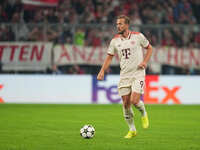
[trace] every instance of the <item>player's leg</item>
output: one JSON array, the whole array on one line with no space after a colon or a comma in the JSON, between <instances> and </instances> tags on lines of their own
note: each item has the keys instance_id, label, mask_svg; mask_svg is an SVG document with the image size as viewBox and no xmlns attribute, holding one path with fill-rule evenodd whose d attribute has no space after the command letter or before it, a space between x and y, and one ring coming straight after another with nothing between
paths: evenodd
<instances>
[{"instance_id":1,"label":"player's leg","mask_svg":"<svg viewBox=\"0 0 200 150\"><path fill-rule=\"evenodd\" d=\"M149 126L149 122L148 117L144 104L142 100L140 100L141 95L140 93L132 92L131 95L131 102L135 107L136 108L141 112L142 116L142 117L141 119L143 128L148 128Z\"/></svg>"},{"instance_id":2,"label":"player's leg","mask_svg":"<svg viewBox=\"0 0 200 150\"><path fill-rule=\"evenodd\" d=\"M119 94L121 95L123 102L123 111L124 117L129 127L129 131L127 135L126 134L125 138L131 138L135 136L136 136L136 130L134 122L134 117L133 119L134 114L132 109L130 100L131 90L130 88L120 88L119 90Z\"/></svg>"},{"instance_id":3,"label":"player's leg","mask_svg":"<svg viewBox=\"0 0 200 150\"><path fill-rule=\"evenodd\" d=\"M123 111L124 117L129 127L129 130L132 131L136 131L136 129L134 124L133 115L134 115L133 112L131 105L130 98L130 94L122 96L123 104Z\"/></svg>"},{"instance_id":4,"label":"player's leg","mask_svg":"<svg viewBox=\"0 0 200 150\"><path fill-rule=\"evenodd\" d=\"M140 93L132 92L131 95L131 102L135 107L137 109L140 111L142 116L145 116L146 114L146 110L144 104L142 100L140 100L141 96L141 94Z\"/></svg>"},{"instance_id":5,"label":"player's leg","mask_svg":"<svg viewBox=\"0 0 200 150\"><path fill-rule=\"evenodd\" d=\"M137 109L141 112L142 118L142 124L143 128L147 128L149 127L149 123L147 114L144 103L143 102L141 99L141 97L144 92L144 78L140 78L136 80L135 80L132 86L131 100L131 102L135 107Z\"/></svg>"}]
</instances>

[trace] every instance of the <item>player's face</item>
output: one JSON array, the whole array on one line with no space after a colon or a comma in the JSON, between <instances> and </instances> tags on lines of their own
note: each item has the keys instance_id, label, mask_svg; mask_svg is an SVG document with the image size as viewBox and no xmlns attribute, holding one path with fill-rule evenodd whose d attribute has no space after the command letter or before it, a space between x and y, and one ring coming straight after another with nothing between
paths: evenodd
<instances>
[{"instance_id":1,"label":"player's face","mask_svg":"<svg viewBox=\"0 0 200 150\"><path fill-rule=\"evenodd\" d=\"M117 19L117 24L116 22L118 34L123 34L128 28L128 24L125 23L125 19L121 18L122 19Z\"/></svg>"}]
</instances>

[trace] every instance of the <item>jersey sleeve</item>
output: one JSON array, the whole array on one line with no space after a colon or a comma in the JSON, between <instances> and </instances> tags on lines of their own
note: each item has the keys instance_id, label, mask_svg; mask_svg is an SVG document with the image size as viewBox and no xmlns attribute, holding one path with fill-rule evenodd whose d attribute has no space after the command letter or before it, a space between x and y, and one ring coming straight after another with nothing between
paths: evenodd
<instances>
[{"instance_id":1,"label":"jersey sleeve","mask_svg":"<svg viewBox=\"0 0 200 150\"><path fill-rule=\"evenodd\" d=\"M141 32L140 35L140 42L141 46L145 48L148 47L149 43L149 42L146 38Z\"/></svg>"},{"instance_id":2,"label":"jersey sleeve","mask_svg":"<svg viewBox=\"0 0 200 150\"><path fill-rule=\"evenodd\" d=\"M115 47L114 40L112 39L108 48L107 53L111 55L114 55L115 53Z\"/></svg>"}]
</instances>

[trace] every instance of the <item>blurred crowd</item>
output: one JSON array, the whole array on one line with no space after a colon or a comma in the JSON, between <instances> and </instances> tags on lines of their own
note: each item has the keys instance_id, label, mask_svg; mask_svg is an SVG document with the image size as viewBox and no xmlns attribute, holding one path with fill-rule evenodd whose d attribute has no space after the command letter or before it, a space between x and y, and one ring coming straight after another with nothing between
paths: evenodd
<instances>
[{"instance_id":1,"label":"blurred crowd","mask_svg":"<svg viewBox=\"0 0 200 150\"><path fill-rule=\"evenodd\" d=\"M56 43L67 43L80 45L99 46L107 45L110 40L115 33L115 29L114 25L116 16L123 14L128 15L131 19L131 26L133 30L139 31L143 32L154 46L160 45L165 46L190 47L195 47L200 48L200 29L198 25L200 22L200 0L156 0L152 1L138 0L59 0L57 7L49 7L37 8L25 7L20 0L1 0L0 7L0 20L1 24L0 29L0 41L52 41Z\"/></svg>"},{"instance_id":2,"label":"blurred crowd","mask_svg":"<svg viewBox=\"0 0 200 150\"><path fill-rule=\"evenodd\" d=\"M124 14L130 17L131 21L131 29L137 31L144 33L153 46L172 46L179 47L200 48L200 0L120 0L59 0L57 7L28 7L23 4L21 0L1 0L0 7L0 41L51 41L55 43L68 44L72 44L84 46L107 46L109 42L116 32L115 23L116 16ZM76 66L68 67L68 73L81 72L81 73L88 72L86 66L86 71L82 70Z\"/></svg>"},{"instance_id":3,"label":"blurred crowd","mask_svg":"<svg viewBox=\"0 0 200 150\"><path fill-rule=\"evenodd\" d=\"M67 23L74 24L78 23L82 24L93 23L113 23L113 18L121 14L129 15L134 24L187 24L200 23L200 14L199 12L200 4L199 0L156 0L152 1L140 0L58 0L59 2L58 6L51 8L40 8L36 9L23 7L21 0L1 0L0 9L1 14L0 19L1 22L10 22L14 23L24 21L27 23L40 23L46 21L50 23ZM23 13L23 16L20 14Z\"/></svg>"}]
</instances>

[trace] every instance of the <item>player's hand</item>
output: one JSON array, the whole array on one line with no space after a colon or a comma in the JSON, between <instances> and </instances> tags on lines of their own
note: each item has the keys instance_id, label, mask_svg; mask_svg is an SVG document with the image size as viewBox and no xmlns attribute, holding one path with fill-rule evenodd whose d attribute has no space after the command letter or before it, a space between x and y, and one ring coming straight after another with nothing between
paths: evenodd
<instances>
[{"instance_id":1,"label":"player's hand","mask_svg":"<svg viewBox=\"0 0 200 150\"><path fill-rule=\"evenodd\" d=\"M104 78L104 71L100 71L97 76L97 80L103 80Z\"/></svg>"},{"instance_id":2,"label":"player's hand","mask_svg":"<svg viewBox=\"0 0 200 150\"><path fill-rule=\"evenodd\" d=\"M144 62L143 62L138 65L138 69L145 69L147 66L148 65Z\"/></svg>"}]
</instances>

